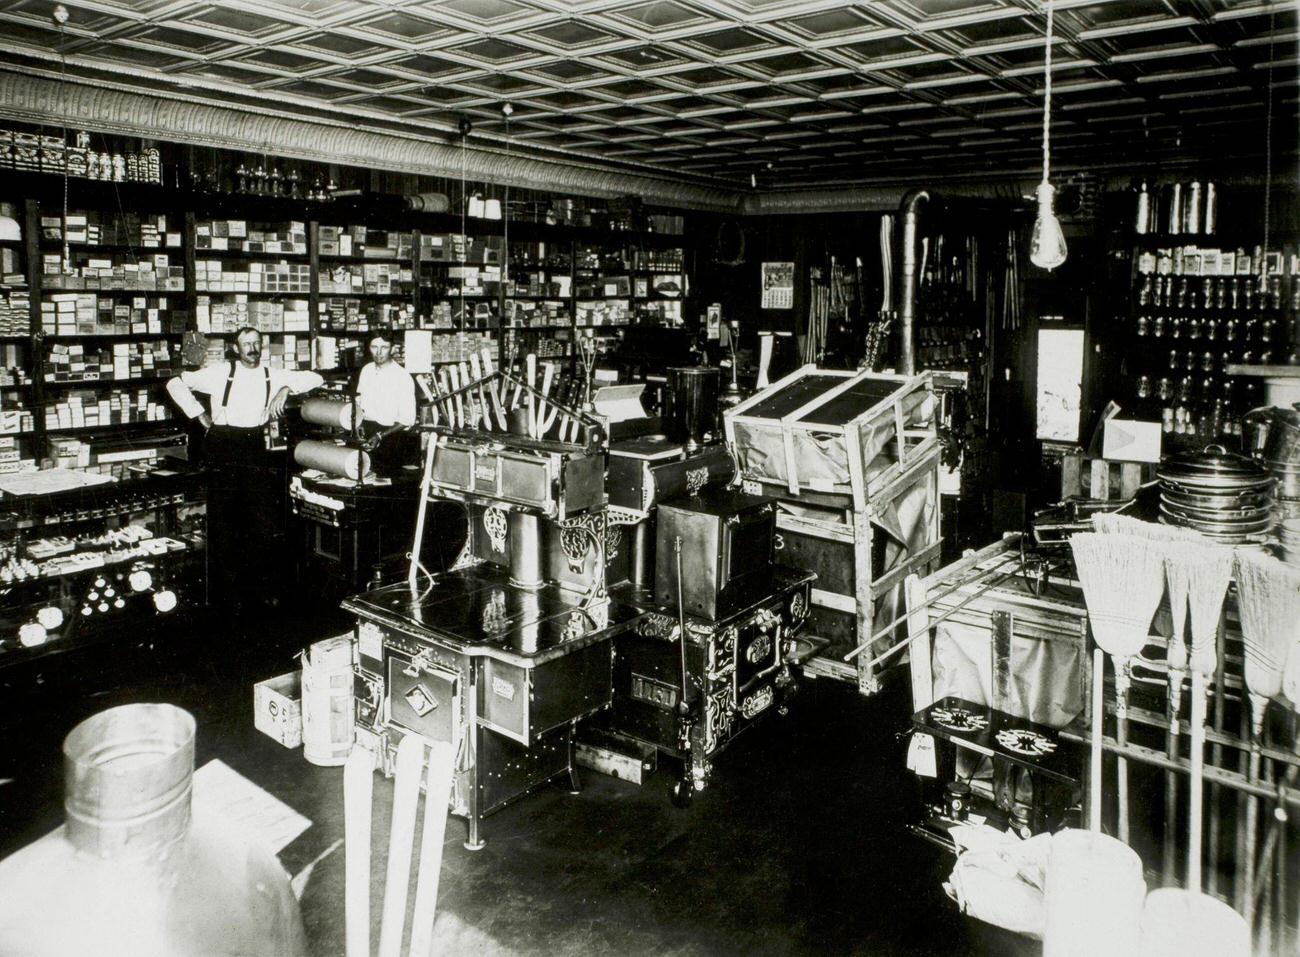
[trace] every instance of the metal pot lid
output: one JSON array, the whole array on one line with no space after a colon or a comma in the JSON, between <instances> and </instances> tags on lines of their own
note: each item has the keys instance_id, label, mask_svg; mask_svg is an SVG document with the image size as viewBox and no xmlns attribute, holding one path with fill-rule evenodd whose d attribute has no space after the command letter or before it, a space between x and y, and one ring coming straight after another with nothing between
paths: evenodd
<instances>
[{"instance_id":1,"label":"metal pot lid","mask_svg":"<svg viewBox=\"0 0 1300 957\"><path fill-rule=\"evenodd\" d=\"M1182 453L1171 456L1160 465L1157 474L1160 479L1194 487L1237 488L1269 482L1268 472L1254 460L1229 452L1221 446L1208 446L1201 453Z\"/></svg>"}]
</instances>

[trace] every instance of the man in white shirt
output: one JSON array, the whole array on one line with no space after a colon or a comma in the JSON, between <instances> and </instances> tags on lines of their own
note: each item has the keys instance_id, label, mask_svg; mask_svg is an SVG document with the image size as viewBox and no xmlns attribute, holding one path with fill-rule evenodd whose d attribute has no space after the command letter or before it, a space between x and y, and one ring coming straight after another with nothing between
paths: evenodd
<instances>
[{"instance_id":1,"label":"man in white shirt","mask_svg":"<svg viewBox=\"0 0 1300 957\"><path fill-rule=\"evenodd\" d=\"M392 359L392 340L390 332L376 332L370 339L368 346L373 360L362 368L357 381L358 431L372 453L372 466L379 475L398 470L407 460L414 461L418 448L418 440L408 431L416 422L415 382L402 366Z\"/></svg>"},{"instance_id":2,"label":"man in white shirt","mask_svg":"<svg viewBox=\"0 0 1300 957\"><path fill-rule=\"evenodd\" d=\"M277 566L277 545L282 534L285 491L281 472L266 450L265 435L269 421L282 414L289 394L310 391L324 382L316 372L273 369L261 364L262 336L258 330L244 326L235 336L235 359L177 375L167 382L168 394L189 418L198 420L205 429L205 462L210 472L208 513L211 583L214 598L227 603L235 610L273 600L284 569ZM208 394L211 408L206 410L194 393Z\"/></svg>"}]
</instances>

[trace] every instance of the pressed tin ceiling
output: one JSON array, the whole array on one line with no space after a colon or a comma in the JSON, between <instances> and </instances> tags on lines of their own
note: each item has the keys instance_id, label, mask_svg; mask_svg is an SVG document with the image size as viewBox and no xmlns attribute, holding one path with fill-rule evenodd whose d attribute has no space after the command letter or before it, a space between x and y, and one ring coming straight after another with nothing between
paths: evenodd
<instances>
[{"instance_id":1,"label":"pressed tin ceiling","mask_svg":"<svg viewBox=\"0 0 1300 957\"><path fill-rule=\"evenodd\" d=\"M233 101L290 115L351 121L446 142L461 115L471 118L476 142L509 140L512 150L579 159L737 190L885 183L992 175L1032 175L1040 160L1045 12L1039 0L565 0L265 0L215 3L190 0L63 0L70 14L62 42L69 80L103 80L205 102ZM1265 153L1269 110L1274 154L1293 154L1300 125L1297 4L1291 0L1056 0L1053 161L1059 170L1234 159L1255 165ZM51 0L0 0L0 69L57 72L60 43Z\"/></svg>"}]
</instances>

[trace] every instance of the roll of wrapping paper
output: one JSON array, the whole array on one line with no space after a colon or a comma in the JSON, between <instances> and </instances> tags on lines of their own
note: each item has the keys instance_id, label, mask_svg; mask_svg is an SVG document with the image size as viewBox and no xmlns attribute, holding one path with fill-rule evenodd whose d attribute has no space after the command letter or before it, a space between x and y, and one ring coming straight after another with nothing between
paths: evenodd
<instances>
[{"instance_id":1,"label":"roll of wrapping paper","mask_svg":"<svg viewBox=\"0 0 1300 957\"><path fill-rule=\"evenodd\" d=\"M301 406L301 414L304 421L311 424L341 428L347 430L353 428L353 402L329 398L316 397L305 400Z\"/></svg>"},{"instance_id":2,"label":"roll of wrapping paper","mask_svg":"<svg viewBox=\"0 0 1300 957\"><path fill-rule=\"evenodd\" d=\"M331 443L313 440L305 440L298 443L294 451L294 462L308 468L313 468L329 474L358 479L369 470L370 459L366 452Z\"/></svg>"}]
</instances>

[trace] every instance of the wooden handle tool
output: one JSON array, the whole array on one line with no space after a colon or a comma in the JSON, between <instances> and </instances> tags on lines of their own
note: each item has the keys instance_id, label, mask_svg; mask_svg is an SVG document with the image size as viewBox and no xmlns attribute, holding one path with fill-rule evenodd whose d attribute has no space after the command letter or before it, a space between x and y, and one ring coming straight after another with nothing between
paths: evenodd
<instances>
[{"instance_id":1,"label":"wooden handle tool","mask_svg":"<svg viewBox=\"0 0 1300 957\"><path fill-rule=\"evenodd\" d=\"M372 823L374 759L373 754L365 748L354 745L344 767L345 851L345 957L370 957L371 827Z\"/></svg>"},{"instance_id":2,"label":"wooden handle tool","mask_svg":"<svg viewBox=\"0 0 1300 957\"><path fill-rule=\"evenodd\" d=\"M455 762L455 747L448 742L436 742L432 745L427 773L424 817L417 883L413 911L409 957L428 957L432 952L432 943L449 801Z\"/></svg>"},{"instance_id":3,"label":"wooden handle tool","mask_svg":"<svg viewBox=\"0 0 1300 957\"><path fill-rule=\"evenodd\" d=\"M406 734L397 749L393 807L378 957L400 957L404 929L420 778L424 760L424 743L416 734Z\"/></svg>"}]
</instances>

